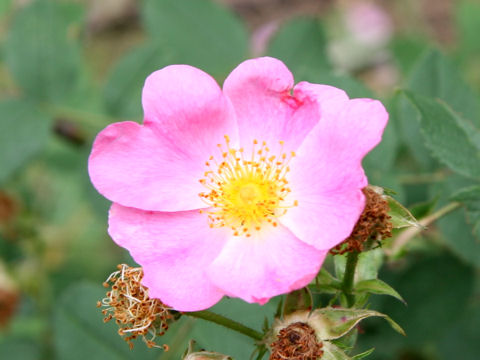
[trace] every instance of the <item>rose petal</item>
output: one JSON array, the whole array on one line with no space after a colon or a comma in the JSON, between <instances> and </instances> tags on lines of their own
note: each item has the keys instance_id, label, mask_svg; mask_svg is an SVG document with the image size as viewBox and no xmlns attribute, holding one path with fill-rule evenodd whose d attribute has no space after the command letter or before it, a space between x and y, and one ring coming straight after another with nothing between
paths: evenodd
<instances>
[{"instance_id":1,"label":"rose petal","mask_svg":"<svg viewBox=\"0 0 480 360\"><path fill-rule=\"evenodd\" d=\"M225 80L223 88L225 93L231 100L235 110L239 128L240 144L248 152L254 139L266 141L274 154L280 141L284 141L286 151L295 150L319 119L318 103L300 91L294 91L293 96L291 94L293 87L293 76L285 65L280 61L273 58L266 57L244 61Z\"/></svg>"},{"instance_id":2,"label":"rose petal","mask_svg":"<svg viewBox=\"0 0 480 360\"><path fill-rule=\"evenodd\" d=\"M279 220L302 240L321 250L329 249L343 241L350 234L364 207L364 197L361 190L368 183L361 165L362 158L375 146L379 143L389 115L379 101L368 99L353 99L344 104L344 108L337 113L326 111L318 124L310 133L297 151L297 156L291 164L291 171L288 178L292 192L290 198L298 201L298 206L289 209Z\"/></svg>"},{"instance_id":3,"label":"rose petal","mask_svg":"<svg viewBox=\"0 0 480 360\"><path fill-rule=\"evenodd\" d=\"M113 204L110 210L109 223L109 234L117 244L128 249L134 260L142 266L144 271L143 283L149 290L149 295L153 298L158 298L163 302L179 311L196 311L210 307L220 300L224 294L206 275L204 270L218 255L226 239L226 233L220 229L211 229L205 216L196 211L176 212L172 213L156 212L148 212Z\"/></svg>"},{"instance_id":4,"label":"rose petal","mask_svg":"<svg viewBox=\"0 0 480 360\"><path fill-rule=\"evenodd\" d=\"M218 256L208 268L207 272L212 281L228 295L239 297L248 302L266 303L271 297L291 291L305 286L316 276L325 257L327 252L317 250L297 239L289 230L282 226L263 228L260 232L254 232L251 237L231 236Z\"/></svg>"},{"instance_id":5,"label":"rose petal","mask_svg":"<svg viewBox=\"0 0 480 360\"><path fill-rule=\"evenodd\" d=\"M198 181L201 177L204 170L203 164L190 158L187 154L178 152L174 145L161 140L149 127L132 122L122 122L110 125L97 136L89 159L89 173L92 182L99 192L112 201L128 206L150 210L162 210L169 211L189 209L197 209L205 206L198 195L204 188Z\"/></svg>"},{"instance_id":6,"label":"rose petal","mask_svg":"<svg viewBox=\"0 0 480 360\"><path fill-rule=\"evenodd\" d=\"M112 201L123 205L147 210L164 211L172 211L198 209L205 206L198 194L206 189L198 183L206 169L205 162L212 155L220 156L217 144L224 142L224 135L229 135L233 144L237 142L237 133L236 123L231 105L219 87L209 75L190 66L177 65L167 67L154 73L147 78L143 94L143 103L145 110L145 125L141 126L132 122L117 123L109 126L100 133L95 141L89 161L89 171L93 183L100 193Z\"/></svg>"},{"instance_id":7,"label":"rose petal","mask_svg":"<svg viewBox=\"0 0 480 360\"><path fill-rule=\"evenodd\" d=\"M175 146L178 152L187 153L190 157L199 159L202 163L217 150L217 143L224 143L224 135L229 135L234 143L237 137L237 125L232 107L228 99L224 95L221 89L212 77L199 69L186 65L171 65L153 73L146 79L142 95L142 102L144 110L144 124L151 126L153 130Z\"/></svg>"}]
</instances>

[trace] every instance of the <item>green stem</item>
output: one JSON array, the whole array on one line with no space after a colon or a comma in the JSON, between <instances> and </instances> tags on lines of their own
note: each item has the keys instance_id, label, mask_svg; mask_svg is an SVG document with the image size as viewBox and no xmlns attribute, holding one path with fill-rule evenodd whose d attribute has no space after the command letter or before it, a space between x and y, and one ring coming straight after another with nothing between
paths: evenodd
<instances>
[{"instance_id":1,"label":"green stem","mask_svg":"<svg viewBox=\"0 0 480 360\"><path fill-rule=\"evenodd\" d=\"M260 342L263 338L263 334L242 324L238 322L218 314L205 310L204 311L190 312L186 312L182 314L193 317L198 318L212 322L238 332Z\"/></svg>"},{"instance_id":2,"label":"green stem","mask_svg":"<svg viewBox=\"0 0 480 360\"><path fill-rule=\"evenodd\" d=\"M358 260L359 253L355 251L348 253L346 265L342 285L342 290L345 295L347 302L348 307L352 307L355 302L355 296L353 293L354 279L355 271Z\"/></svg>"}]
</instances>

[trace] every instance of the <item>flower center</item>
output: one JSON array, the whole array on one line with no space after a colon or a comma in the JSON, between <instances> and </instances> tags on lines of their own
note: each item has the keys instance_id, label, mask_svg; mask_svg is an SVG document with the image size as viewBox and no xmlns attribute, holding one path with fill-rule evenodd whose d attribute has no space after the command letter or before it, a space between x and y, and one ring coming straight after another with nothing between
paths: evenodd
<instances>
[{"instance_id":1,"label":"flower center","mask_svg":"<svg viewBox=\"0 0 480 360\"><path fill-rule=\"evenodd\" d=\"M237 150L230 147L230 138L225 135L225 145L217 144L222 154L221 159L217 159L212 155L206 163L207 169L201 182L209 191L198 194L211 209L200 211L208 214L211 227L218 227L229 226L233 231L235 236L243 235L250 236L253 230L259 230L267 223L277 227L276 218L286 213L287 209L293 206L297 206L299 202L293 201L291 205L284 202L290 190L286 176L290 170L288 164L295 155L292 151L288 156L283 150L283 141L279 142L280 146L279 155L272 155L265 141L261 142L253 139L251 155L246 158L243 147Z\"/></svg>"}]
</instances>

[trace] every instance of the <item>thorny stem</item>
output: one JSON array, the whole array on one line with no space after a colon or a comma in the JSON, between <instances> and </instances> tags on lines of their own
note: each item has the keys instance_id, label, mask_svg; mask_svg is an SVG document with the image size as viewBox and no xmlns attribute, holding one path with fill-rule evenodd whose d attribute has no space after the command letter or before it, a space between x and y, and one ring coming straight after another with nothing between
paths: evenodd
<instances>
[{"instance_id":1,"label":"thorny stem","mask_svg":"<svg viewBox=\"0 0 480 360\"><path fill-rule=\"evenodd\" d=\"M205 310L204 311L190 312L186 312L182 314L193 317L198 318L212 322L238 332L260 342L263 338L263 334L242 324L238 322L218 314Z\"/></svg>"},{"instance_id":2,"label":"thorny stem","mask_svg":"<svg viewBox=\"0 0 480 360\"><path fill-rule=\"evenodd\" d=\"M390 249L385 249L385 253L390 256L398 254L401 249L413 238L419 233L427 226L434 222L445 215L459 208L461 204L457 202L451 202L430 215L418 221L422 227L411 227L407 229L398 236L393 243Z\"/></svg>"},{"instance_id":3,"label":"thorny stem","mask_svg":"<svg viewBox=\"0 0 480 360\"><path fill-rule=\"evenodd\" d=\"M355 302L355 296L353 293L354 278L356 266L358 262L359 253L355 251L348 253L346 265L342 285L342 290L345 295L347 302L348 307L352 307Z\"/></svg>"}]
</instances>

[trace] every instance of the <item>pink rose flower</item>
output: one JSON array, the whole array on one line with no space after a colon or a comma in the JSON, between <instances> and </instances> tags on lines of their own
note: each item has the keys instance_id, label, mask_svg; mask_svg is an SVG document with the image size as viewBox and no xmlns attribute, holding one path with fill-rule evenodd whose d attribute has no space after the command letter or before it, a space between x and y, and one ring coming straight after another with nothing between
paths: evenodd
<instances>
[{"instance_id":1,"label":"pink rose flower","mask_svg":"<svg viewBox=\"0 0 480 360\"><path fill-rule=\"evenodd\" d=\"M143 91L144 123L124 122L111 124L96 137L89 160L89 175L98 191L113 202L109 215L109 234L117 244L127 249L144 270L143 284L149 288L149 295L180 311L195 311L210 307L226 295L241 298L248 302L266 303L271 297L306 286L317 274L329 249L349 236L364 207L364 197L361 190L368 183L361 165L362 159L381 139L389 115L379 101L368 99L349 99L344 91L330 86L302 82L294 86L293 76L281 61L266 57L243 62L226 79L222 90L212 77L198 69L185 65L172 65L155 72L147 78Z\"/></svg>"}]
</instances>

